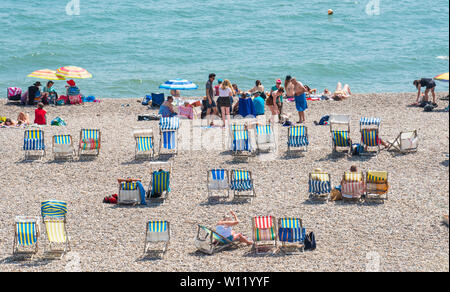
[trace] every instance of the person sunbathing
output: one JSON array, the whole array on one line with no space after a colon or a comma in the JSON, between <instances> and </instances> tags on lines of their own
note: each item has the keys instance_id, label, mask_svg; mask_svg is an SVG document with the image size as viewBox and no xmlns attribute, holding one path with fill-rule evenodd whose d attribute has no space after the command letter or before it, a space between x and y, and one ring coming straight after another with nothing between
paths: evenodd
<instances>
[{"instance_id":1,"label":"person sunbathing","mask_svg":"<svg viewBox=\"0 0 450 292\"><path fill-rule=\"evenodd\" d=\"M160 106L159 113L162 117L172 117L177 115L173 107L172 101L173 103L173 98L172 96L168 96L167 100Z\"/></svg>"},{"instance_id":2,"label":"person sunbathing","mask_svg":"<svg viewBox=\"0 0 450 292\"><path fill-rule=\"evenodd\" d=\"M343 100L351 96L352 94L350 88L348 84L345 84L343 88L341 82L338 82L336 89L332 96L333 99L336 100Z\"/></svg>"},{"instance_id":3,"label":"person sunbathing","mask_svg":"<svg viewBox=\"0 0 450 292\"><path fill-rule=\"evenodd\" d=\"M254 243L253 242L249 240L240 233L237 233L231 229L238 224L239 224L237 217L233 211L228 212L234 217L232 218L227 214L224 216L222 220L217 223L216 232L217 233L231 241L238 241L244 243L248 245L252 245Z\"/></svg>"},{"instance_id":4,"label":"person sunbathing","mask_svg":"<svg viewBox=\"0 0 450 292\"><path fill-rule=\"evenodd\" d=\"M6 118L4 122L0 123L0 126L9 127L18 125L17 124L17 123L9 118Z\"/></svg>"}]
</instances>

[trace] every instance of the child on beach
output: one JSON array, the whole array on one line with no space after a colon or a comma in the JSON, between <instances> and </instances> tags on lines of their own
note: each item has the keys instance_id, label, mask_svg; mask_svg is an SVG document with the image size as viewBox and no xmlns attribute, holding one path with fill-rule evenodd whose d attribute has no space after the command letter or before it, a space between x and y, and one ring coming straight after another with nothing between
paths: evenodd
<instances>
[{"instance_id":1,"label":"child on beach","mask_svg":"<svg viewBox=\"0 0 450 292\"><path fill-rule=\"evenodd\" d=\"M43 109L44 105L44 104L40 102L38 105L37 109L35 109L35 118L34 123L40 125L46 125L46 114L47 112Z\"/></svg>"},{"instance_id":2,"label":"child on beach","mask_svg":"<svg viewBox=\"0 0 450 292\"><path fill-rule=\"evenodd\" d=\"M228 212L234 217L232 219L229 215L225 215L222 220L217 223L216 232L222 236L230 240L231 241L239 241L248 245L252 245L253 243L254 242L250 241L240 233L237 233L231 229L238 224L239 224L237 217L233 211Z\"/></svg>"}]
</instances>

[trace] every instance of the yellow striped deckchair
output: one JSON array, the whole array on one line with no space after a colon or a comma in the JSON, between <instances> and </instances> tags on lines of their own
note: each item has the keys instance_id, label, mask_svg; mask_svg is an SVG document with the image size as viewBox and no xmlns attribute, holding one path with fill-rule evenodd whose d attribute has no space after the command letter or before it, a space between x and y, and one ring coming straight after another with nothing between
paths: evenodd
<instances>
[{"instance_id":1,"label":"yellow striped deckchair","mask_svg":"<svg viewBox=\"0 0 450 292\"><path fill-rule=\"evenodd\" d=\"M25 152L25 160L28 160L33 154L39 157L39 158L43 158L46 154L45 139L44 131L40 129L32 129L28 130L25 130L24 134L24 138L23 149Z\"/></svg>"},{"instance_id":2,"label":"yellow striped deckchair","mask_svg":"<svg viewBox=\"0 0 450 292\"><path fill-rule=\"evenodd\" d=\"M146 129L142 130L137 130L134 132L134 136L136 144L135 151L135 159L142 157L148 156L153 157L154 155L154 140L153 131L150 129Z\"/></svg>"},{"instance_id":3,"label":"yellow striped deckchair","mask_svg":"<svg viewBox=\"0 0 450 292\"><path fill-rule=\"evenodd\" d=\"M350 155L352 143L350 136L350 115L332 114L329 118L329 123L332 141L332 147L333 153L340 151L346 151Z\"/></svg>"},{"instance_id":4,"label":"yellow striped deckchair","mask_svg":"<svg viewBox=\"0 0 450 292\"><path fill-rule=\"evenodd\" d=\"M288 253L288 248L297 247L302 251L304 247L304 242L306 235L306 231L303 227L301 218L280 218L278 221L278 239L282 245L281 250L286 253Z\"/></svg>"},{"instance_id":5,"label":"yellow striped deckchair","mask_svg":"<svg viewBox=\"0 0 450 292\"><path fill-rule=\"evenodd\" d=\"M253 182L252 172L247 170L231 170L230 175L230 189L233 190L234 199L250 199L250 201L257 196L256 194Z\"/></svg>"},{"instance_id":6,"label":"yellow striped deckchair","mask_svg":"<svg viewBox=\"0 0 450 292\"><path fill-rule=\"evenodd\" d=\"M363 154L369 154L374 151L377 155L380 151L379 129L377 128L373 129L361 129L361 143L364 147L364 152L360 153ZM375 148L375 150L371 149Z\"/></svg>"},{"instance_id":7,"label":"yellow striped deckchair","mask_svg":"<svg viewBox=\"0 0 450 292\"><path fill-rule=\"evenodd\" d=\"M16 216L14 226L15 233L13 247L13 256L26 255L31 255L31 257L38 252L38 241L40 232L39 229L39 219L35 217Z\"/></svg>"},{"instance_id":8,"label":"yellow striped deckchair","mask_svg":"<svg viewBox=\"0 0 450 292\"><path fill-rule=\"evenodd\" d=\"M383 198L388 199L389 182L388 181L388 171L372 171L368 170L366 174L366 199L378 198L379 199Z\"/></svg>"},{"instance_id":9,"label":"yellow striped deckchair","mask_svg":"<svg viewBox=\"0 0 450 292\"><path fill-rule=\"evenodd\" d=\"M150 221L146 224L146 233L144 245L144 256L148 252L149 248L149 244L154 243L158 243L162 242L165 243L163 248L161 251L163 255L166 251L170 241L170 223L167 221L154 220Z\"/></svg>"},{"instance_id":10,"label":"yellow striped deckchair","mask_svg":"<svg viewBox=\"0 0 450 292\"><path fill-rule=\"evenodd\" d=\"M138 204L141 202L140 191L138 187L138 182L140 182L140 180L134 179L128 178L130 179L118 179L119 186L118 197L118 204Z\"/></svg>"},{"instance_id":11,"label":"yellow striped deckchair","mask_svg":"<svg viewBox=\"0 0 450 292\"><path fill-rule=\"evenodd\" d=\"M65 220L61 218L48 218L48 217L44 219L46 230L47 237L49 242L49 252L54 253L60 253L61 257L70 250L70 245L66 229ZM62 246L62 248L54 248L54 245L58 246Z\"/></svg>"},{"instance_id":12,"label":"yellow striped deckchair","mask_svg":"<svg viewBox=\"0 0 450 292\"><path fill-rule=\"evenodd\" d=\"M172 164L167 162L155 162L151 164L150 170L151 174L151 178L149 188L147 193L147 197L155 199L163 199L167 200L170 192L170 178L172 171ZM157 164L159 165L158 170L153 170Z\"/></svg>"},{"instance_id":13,"label":"yellow striped deckchair","mask_svg":"<svg viewBox=\"0 0 450 292\"><path fill-rule=\"evenodd\" d=\"M64 219L66 218L67 210L67 202L63 201L53 200L49 200L41 202L41 215L43 219L48 218L46 217L56 218L60 218Z\"/></svg>"},{"instance_id":14,"label":"yellow striped deckchair","mask_svg":"<svg viewBox=\"0 0 450 292\"><path fill-rule=\"evenodd\" d=\"M274 132L274 128L272 124L258 124L260 123L256 124L256 140L257 150L262 152L263 148L269 151L276 148L275 141Z\"/></svg>"},{"instance_id":15,"label":"yellow striped deckchair","mask_svg":"<svg viewBox=\"0 0 450 292\"><path fill-rule=\"evenodd\" d=\"M331 179L330 175L326 172L323 172L315 171L309 174L309 184L308 182L309 190L309 194L310 198L316 199L317 198L327 199L329 195L331 192Z\"/></svg>"},{"instance_id":16,"label":"yellow striped deckchair","mask_svg":"<svg viewBox=\"0 0 450 292\"><path fill-rule=\"evenodd\" d=\"M73 158L75 154L75 150L73 144L73 140L71 136L72 135L63 135L59 134L61 135L54 135L53 138L53 143L52 148L54 156L55 159L59 158L68 157Z\"/></svg>"},{"instance_id":17,"label":"yellow striped deckchair","mask_svg":"<svg viewBox=\"0 0 450 292\"><path fill-rule=\"evenodd\" d=\"M101 142L101 131L98 129L81 129L80 134L79 151L79 155L93 155L98 156L100 152Z\"/></svg>"}]
</instances>

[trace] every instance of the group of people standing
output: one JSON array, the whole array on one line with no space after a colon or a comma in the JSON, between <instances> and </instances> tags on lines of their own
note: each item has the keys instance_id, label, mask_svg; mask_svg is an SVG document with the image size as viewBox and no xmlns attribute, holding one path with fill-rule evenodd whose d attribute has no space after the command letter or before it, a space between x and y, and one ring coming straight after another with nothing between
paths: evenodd
<instances>
[{"instance_id":1,"label":"group of people standing","mask_svg":"<svg viewBox=\"0 0 450 292\"><path fill-rule=\"evenodd\" d=\"M247 98L252 96L255 108L256 115L264 115L264 106L267 105L271 112L271 122L275 122L275 116L282 122L282 112L284 99L291 98L295 100L296 107L299 117L298 123L305 123L305 111L307 107L306 93L310 91L309 87L305 86L290 75L286 76L283 88L281 79L276 80L275 85L271 88L270 92L266 92L261 82L257 79L254 87L246 92L239 90L236 84L232 84L228 79L223 80L219 79L217 86L213 84L217 74L211 73L206 84L206 93L204 105L206 109L207 123L211 126L215 126L211 115L221 115L223 123L223 127L230 122L230 117L231 113L237 104L233 105L233 97Z\"/></svg>"}]
</instances>

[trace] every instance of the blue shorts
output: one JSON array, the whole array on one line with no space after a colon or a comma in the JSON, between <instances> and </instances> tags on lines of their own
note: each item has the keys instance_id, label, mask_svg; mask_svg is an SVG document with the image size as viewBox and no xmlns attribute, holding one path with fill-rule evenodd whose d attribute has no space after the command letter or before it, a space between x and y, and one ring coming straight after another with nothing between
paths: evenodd
<instances>
[{"instance_id":1,"label":"blue shorts","mask_svg":"<svg viewBox=\"0 0 450 292\"><path fill-rule=\"evenodd\" d=\"M295 99L296 108L298 112L302 112L306 110L307 108L306 92L302 94L294 97Z\"/></svg>"}]
</instances>

